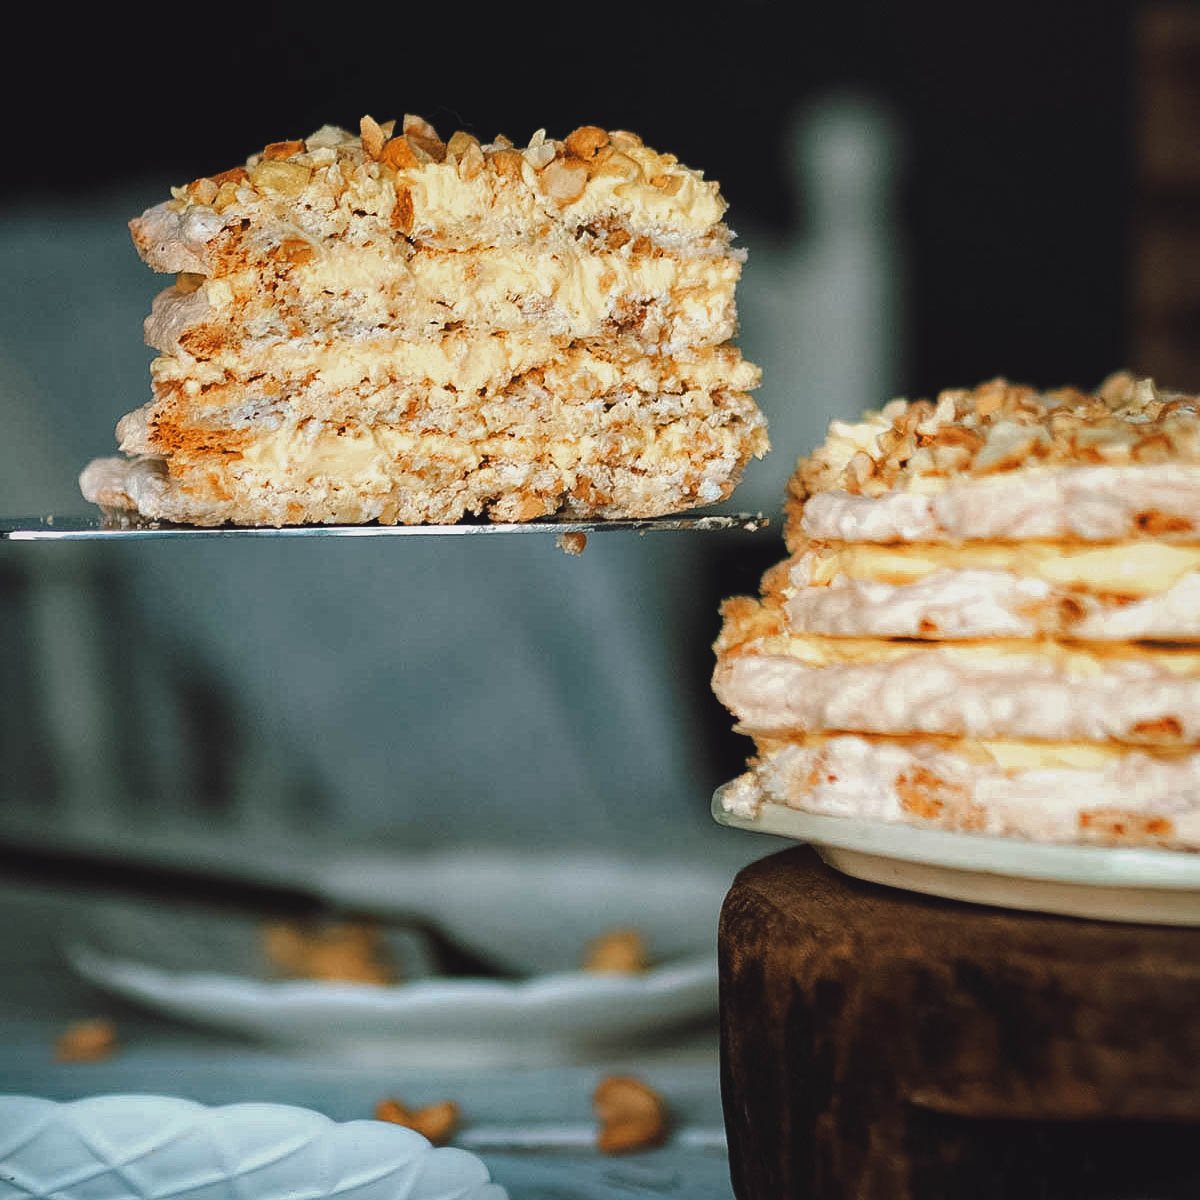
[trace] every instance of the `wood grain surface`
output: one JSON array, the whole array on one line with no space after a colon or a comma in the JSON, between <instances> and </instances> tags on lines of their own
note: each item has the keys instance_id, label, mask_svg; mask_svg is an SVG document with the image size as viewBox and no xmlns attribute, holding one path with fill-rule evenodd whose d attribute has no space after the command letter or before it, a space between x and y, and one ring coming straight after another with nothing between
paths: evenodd
<instances>
[{"instance_id":1,"label":"wood grain surface","mask_svg":"<svg viewBox=\"0 0 1200 1200\"><path fill-rule=\"evenodd\" d=\"M1160 928L1018 913L931 898L843 878L803 845L755 862L738 874L724 903L720 928L722 1088L734 1187L739 1200L785 1200L802 1197L913 1200L935 1197L1167 1197L1200 1195L1195 1147L1200 1139L1200 929Z\"/></svg>"}]
</instances>

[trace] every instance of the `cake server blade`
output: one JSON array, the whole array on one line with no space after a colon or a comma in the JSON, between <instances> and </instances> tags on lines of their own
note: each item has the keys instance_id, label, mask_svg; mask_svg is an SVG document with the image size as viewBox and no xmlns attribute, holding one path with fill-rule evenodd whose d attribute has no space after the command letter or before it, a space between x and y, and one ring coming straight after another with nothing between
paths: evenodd
<instances>
[{"instance_id":1,"label":"cake server blade","mask_svg":"<svg viewBox=\"0 0 1200 1200\"><path fill-rule=\"evenodd\" d=\"M741 531L756 532L769 526L771 520L760 512L698 515L672 515L648 518L580 520L551 518L515 523L468 521L452 524L398 525L315 525L272 527L221 526L215 527L184 526L161 522L136 523L99 516L59 515L0 517L0 540L17 541L139 540L168 538L287 537L363 537L444 536L512 534L584 534L617 532L638 533L682 531L703 532Z\"/></svg>"}]
</instances>

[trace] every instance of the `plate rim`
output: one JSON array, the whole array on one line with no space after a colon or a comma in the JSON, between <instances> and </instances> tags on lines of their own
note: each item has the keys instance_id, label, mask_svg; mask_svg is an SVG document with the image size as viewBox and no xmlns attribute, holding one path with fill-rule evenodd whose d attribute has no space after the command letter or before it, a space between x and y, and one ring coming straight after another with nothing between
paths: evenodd
<instances>
[{"instance_id":1,"label":"plate rim","mask_svg":"<svg viewBox=\"0 0 1200 1200\"><path fill-rule=\"evenodd\" d=\"M1035 842L986 834L922 828L901 823L813 813L766 801L753 818L726 811L721 798L729 784L724 784L713 793L711 811L717 823L732 828L784 837L816 846L821 845L939 867L1082 886L1200 892L1200 854L1164 849Z\"/></svg>"}]
</instances>

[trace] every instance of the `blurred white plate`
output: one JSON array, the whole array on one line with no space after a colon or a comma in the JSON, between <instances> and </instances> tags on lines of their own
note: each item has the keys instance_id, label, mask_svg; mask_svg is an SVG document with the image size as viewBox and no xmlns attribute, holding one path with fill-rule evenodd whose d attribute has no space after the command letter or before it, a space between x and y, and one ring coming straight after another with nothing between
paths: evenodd
<instances>
[{"instance_id":1,"label":"blurred white plate","mask_svg":"<svg viewBox=\"0 0 1200 1200\"><path fill-rule=\"evenodd\" d=\"M584 1060L615 1048L637 1046L717 1015L716 927L728 877L677 863L640 864L595 859L459 853L422 861L362 860L339 881L319 889L345 911L377 915L403 981L386 986L274 978L262 953L260 920L217 908L186 904L112 902L94 906L87 927L66 944L67 958L79 974L102 988L175 1017L264 1040L360 1048L414 1065L467 1066ZM440 977L428 948L413 932L385 925L404 914L431 920L453 941L520 978ZM639 974L600 974L579 969L588 940L611 928L636 927L648 946L652 967Z\"/></svg>"},{"instance_id":2,"label":"blurred white plate","mask_svg":"<svg viewBox=\"0 0 1200 1200\"><path fill-rule=\"evenodd\" d=\"M280 1104L250 1103L211 1107L174 1097L132 1094L99 1096L63 1103L30 1096L0 1096L0 1200L45 1196L60 1200L135 1200L170 1197L180 1200L320 1200L333 1196L370 1200L507 1200L506 1190L492 1182L484 1162L470 1152L451 1147L434 1148L424 1137L400 1126L372 1120L339 1123L308 1109Z\"/></svg>"},{"instance_id":3,"label":"blurred white plate","mask_svg":"<svg viewBox=\"0 0 1200 1200\"><path fill-rule=\"evenodd\" d=\"M1200 925L1200 854L1164 850L1024 842L1016 839L919 828L896 823L812 814L774 804L765 804L758 816L749 819L725 811L719 788L711 804L714 818L723 825L785 837L811 844L830 866L857 878L923 893L994 906L1119 921L1177 925Z\"/></svg>"}]
</instances>

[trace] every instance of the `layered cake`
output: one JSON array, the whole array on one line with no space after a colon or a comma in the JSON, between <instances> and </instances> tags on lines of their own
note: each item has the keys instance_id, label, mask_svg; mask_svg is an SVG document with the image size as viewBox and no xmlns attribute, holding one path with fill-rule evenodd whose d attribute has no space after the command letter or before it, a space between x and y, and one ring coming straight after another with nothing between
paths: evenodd
<instances>
[{"instance_id":1,"label":"layered cake","mask_svg":"<svg viewBox=\"0 0 1200 1200\"><path fill-rule=\"evenodd\" d=\"M1071 388L1045 393L999 380L925 400L896 400L857 423L834 421L824 444L800 462L789 484L785 532L788 556L764 575L760 596L731 598L724 603L712 688L756 746L746 772L721 790L727 811L753 817L762 805L1055 842L1095 842L1200 849L1200 426L1196 397L1163 394L1150 381L1119 373L1092 395Z\"/></svg>"},{"instance_id":2,"label":"layered cake","mask_svg":"<svg viewBox=\"0 0 1200 1200\"><path fill-rule=\"evenodd\" d=\"M241 166L195 180L130 223L134 244L148 266L177 277L156 299L144 330L153 349L152 400L117 424L121 457L95 460L80 477L84 496L108 510L192 524L449 523L471 516L522 522L551 514L603 518L655 516L721 501L733 490L747 461L767 451L766 422L750 396L760 374L737 350L735 290L744 258L723 218L727 207L717 184L627 132L582 126L559 141L539 130L524 147L457 132L445 142L427 121L407 115L399 127L364 117L358 134L327 125L306 139L272 143Z\"/></svg>"}]
</instances>

